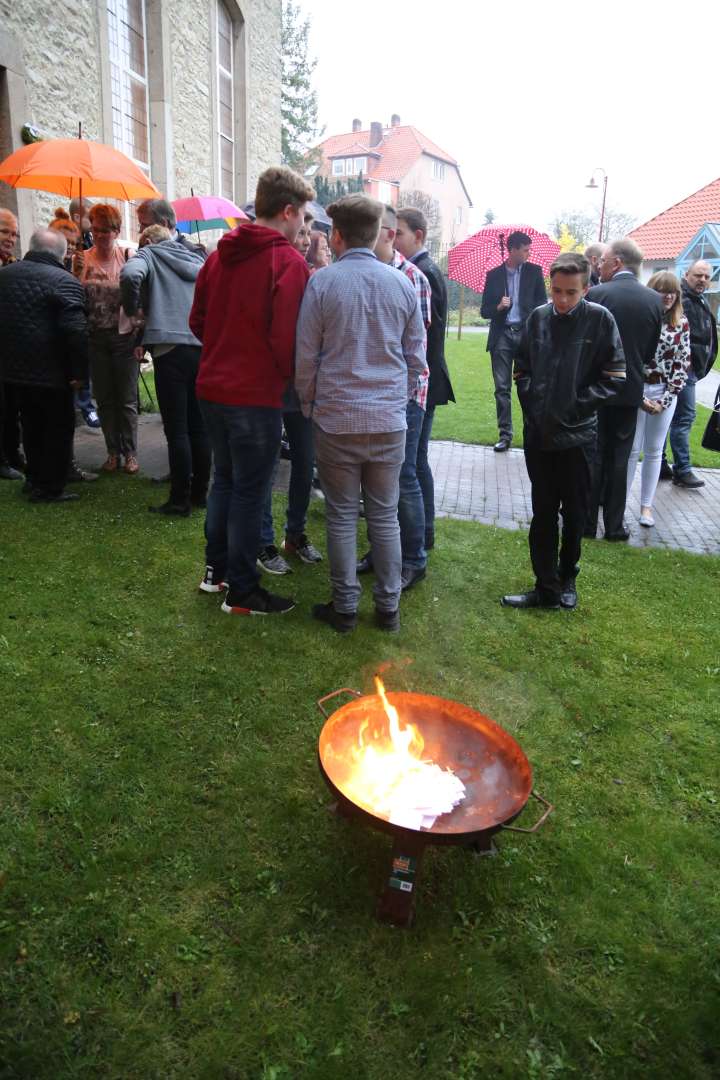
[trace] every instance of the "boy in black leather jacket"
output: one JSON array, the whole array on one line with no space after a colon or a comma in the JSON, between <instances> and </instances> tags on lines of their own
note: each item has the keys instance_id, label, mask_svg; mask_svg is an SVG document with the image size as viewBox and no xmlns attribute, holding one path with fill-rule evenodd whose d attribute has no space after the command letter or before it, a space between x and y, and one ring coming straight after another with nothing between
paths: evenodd
<instances>
[{"instance_id":1,"label":"boy in black leather jacket","mask_svg":"<svg viewBox=\"0 0 720 1080\"><path fill-rule=\"evenodd\" d=\"M574 581L578 572L582 537L591 489L591 464L597 438L597 409L621 389L625 378L625 361L615 320L608 310L584 299L589 279L589 262L582 254L568 253L558 256L550 268L552 302L533 310L526 323L515 365L514 377L524 418L524 452L532 489L533 516L529 533L531 560L536 580L534 589L524 594L503 596L502 605L519 608L575 608L578 600ZM561 547L558 554L558 513L563 518Z\"/></svg>"}]
</instances>

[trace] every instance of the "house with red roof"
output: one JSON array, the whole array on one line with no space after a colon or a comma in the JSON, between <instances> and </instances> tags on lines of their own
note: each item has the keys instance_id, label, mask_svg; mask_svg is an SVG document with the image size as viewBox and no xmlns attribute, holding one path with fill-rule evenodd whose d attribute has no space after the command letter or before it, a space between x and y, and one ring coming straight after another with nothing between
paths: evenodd
<instances>
[{"instance_id":1,"label":"house with red roof","mask_svg":"<svg viewBox=\"0 0 720 1080\"><path fill-rule=\"evenodd\" d=\"M413 126L401 124L401 117L394 113L388 127L373 121L367 129L358 118L352 121L352 131L326 138L318 147L322 154L321 163L309 171L314 175L340 181L362 174L365 193L381 201L397 205L402 195L419 191L437 202L439 214L439 240L444 249L467 238L469 225L469 213L472 203L462 178L457 161Z\"/></svg>"},{"instance_id":2,"label":"house with red roof","mask_svg":"<svg viewBox=\"0 0 720 1080\"><path fill-rule=\"evenodd\" d=\"M720 222L720 177L630 232L628 236L636 242L644 253L643 276L645 280L654 272L661 269L684 270L691 251L696 251L695 258L702 257L696 252L702 250L697 245L699 235L708 223ZM710 288L716 290L720 286L716 275ZM701 256L708 259L708 253Z\"/></svg>"}]
</instances>

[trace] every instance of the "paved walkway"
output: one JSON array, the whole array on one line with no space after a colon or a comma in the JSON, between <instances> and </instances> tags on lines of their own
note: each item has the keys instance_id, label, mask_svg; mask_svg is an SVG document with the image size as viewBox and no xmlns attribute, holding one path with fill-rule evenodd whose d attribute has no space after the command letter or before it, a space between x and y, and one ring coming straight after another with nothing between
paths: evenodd
<instances>
[{"instance_id":1,"label":"paved walkway","mask_svg":"<svg viewBox=\"0 0 720 1080\"><path fill-rule=\"evenodd\" d=\"M516 449L496 455L491 448L444 441L431 441L430 458L434 474L438 515L481 522L512 530L528 527L531 516L530 487L522 451ZM664 481L659 485L654 508L656 528L642 529L637 523L639 512L639 472L630 495L628 515L632 532L630 545L641 547L678 548L697 553L720 554L720 469L695 469L696 473L705 481L705 488L687 491ZM159 414L145 414L140 417L139 456L142 472L160 477L167 472L167 452ZM83 427L76 430L75 448L77 460L87 469L98 468L106 455L101 433ZM276 485L279 490L287 490L288 464L282 461ZM158 489L158 500L166 489Z\"/></svg>"}]
</instances>

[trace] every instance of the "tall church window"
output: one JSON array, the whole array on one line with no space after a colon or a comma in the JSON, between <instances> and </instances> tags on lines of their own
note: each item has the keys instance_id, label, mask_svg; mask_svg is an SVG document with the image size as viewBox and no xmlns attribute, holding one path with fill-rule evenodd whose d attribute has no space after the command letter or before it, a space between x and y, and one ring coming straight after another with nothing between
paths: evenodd
<instances>
[{"instance_id":1,"label":"tall church window","mask_svg":"<svg viewBox=\"0 0 720 1080\"><path fill-rule=\"evenodd\" d=\"M219 194L226 198L235 201L235 138L233 54L234 48L232 19L224 3L219 0L217 7L217 95L219 186Z\"/></svg>"},{"instance_id":2,"label":"tall church window","mask_svg":"<svg viewBox=\"0 0 720 1080\"><path fill-rule=\"evenodd\" d=\"M131 158L149 174L150 164L147 65L147 44L145 0L107 0L113 144ZM132 207L126 203L122 206L125 216L125 233L133 239L137 239L137 228Z\"/></svg>"}]
</instances>

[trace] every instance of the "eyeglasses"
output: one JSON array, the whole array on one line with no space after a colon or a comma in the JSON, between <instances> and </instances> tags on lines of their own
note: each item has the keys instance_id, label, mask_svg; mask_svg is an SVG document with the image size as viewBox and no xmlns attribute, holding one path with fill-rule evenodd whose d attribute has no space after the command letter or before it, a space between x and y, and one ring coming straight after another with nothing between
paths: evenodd
<instances>
[{"instance_id":1,"label":"eyeglasses","mask_svg":"<svg viewBox=\"0 0 720 1080\"><path fill-rule=\"evenodd\" d=\"M17 238L18 234L17 230L10 229L8 228L0 227L0 235L8 236L13 238Z\"/></svg>"}]
</instances>

